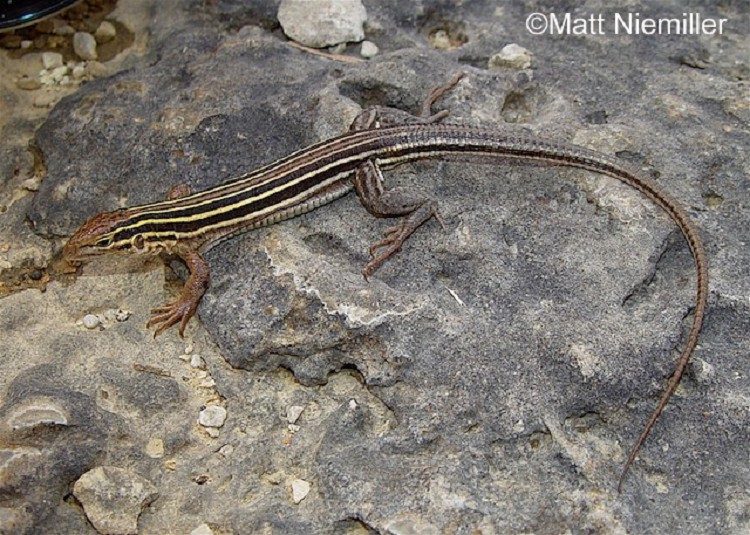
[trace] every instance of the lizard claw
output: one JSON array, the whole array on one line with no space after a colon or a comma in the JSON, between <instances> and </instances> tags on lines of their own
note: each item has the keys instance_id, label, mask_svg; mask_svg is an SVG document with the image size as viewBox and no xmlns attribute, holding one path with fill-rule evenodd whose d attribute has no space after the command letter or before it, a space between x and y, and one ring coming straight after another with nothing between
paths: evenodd
<instances>
[{"instance_id":1,"label":"lizard claw","mask_svg":"<svg viewBox=\"0 0 750 535\"><path fill-rule=\"evenodd\" d=\"M181 299L153 309L149 312L153 315L147 323L145 327L157 326L154 334L154 338L175 324L180 323L179 332L180 336L184 338L184 331L189 320L195 313L197 308L197 304L188 299Z\"/></svg>"}]
</instances>

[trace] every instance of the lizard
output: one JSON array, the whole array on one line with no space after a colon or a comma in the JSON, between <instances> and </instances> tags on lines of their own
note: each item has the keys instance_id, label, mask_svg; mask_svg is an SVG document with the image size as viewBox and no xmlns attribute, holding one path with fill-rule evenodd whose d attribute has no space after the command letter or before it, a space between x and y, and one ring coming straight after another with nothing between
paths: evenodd
<instances>
[{"instance_id":1,"label":"lizard","mask_svg":"<svg viewBox=\"0 0 750 535\"><path fill-rule=\"evenodd\" d=\"M310 146L213 188L193 194L186 185L175 186L163 201L102 213L88 219L72 236L62 250L64 269L72 273L83 263L97 256L112 253L154 255L164 252L178 256L187 264L189 275L177 299L153 310L146 328L155 326L155 336L178 323L181 336L208 286L210 269L202 254L222 240L308 212L336 200L354 189L366 209L376 217L403 217L398 223L386 229L384 238L369 247L370 259L361 272L367 278L400 248L415 230L433 217L444 227L436 202L413 192L385 188L381 170L415 160L474 156L535 162L578 168L614 178L637 190L663 210L679 228L691 251L696 268L696 299L691 327L675 368L657 405L628 455L618 482L618 492L633 462L680 382L698 341L708 301L708 261L697 227L680 204L650 179L631 169L618 159L583 147L534 136L510 134L470 126L440 123L448 114L446 110L432 114L432 105L458 84L465 73L459 73L448 84L434 88L424 101L419 114L399 124L381 124L382 109L374 108L365 110L357 116L348 132Z\"/></svg>"}]
</instances>

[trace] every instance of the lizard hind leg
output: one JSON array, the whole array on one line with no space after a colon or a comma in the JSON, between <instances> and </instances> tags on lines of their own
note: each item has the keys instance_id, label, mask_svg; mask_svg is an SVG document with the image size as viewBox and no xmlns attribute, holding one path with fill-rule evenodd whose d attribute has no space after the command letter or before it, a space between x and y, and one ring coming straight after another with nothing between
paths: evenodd
<instances>
[{"instance_id":1,"label":"lizard hind leg","mask_svg":"<svg viewBox=\"0 0 750 535\"><path fill-rule=\"evenodd\" d=\"M362 203L369 212L377 217L392 217L405 216L400 222L386 229L384 238L371 246L369 250L371 259L362 271L363 276L367 278L390 257L399 251L406 239L423 224L434 216L444 229L444 223L439 213L437 203L433 200L415 192L398 189L384 190L381 171L376 162L371 160L359 167L356 172L354 180L356 191Z\"/></svg>"},{"instance_id":2,"label":"lizard hind leg","mask_svg":"<svg viewBox=\"0 0 750 535\"><path fill-rule=\"evenodd\" d=\"M365 109L355 118L350 127L350 131L358 131L397 125L410 124L435 124L450 115L446 109L433 114L431 110L436 101L455 88L466 73L461 72L456 75L446 84L433 88L423 102L417 115L398 109L382 106L373 106Z\"/></svg>"}]
</instances>

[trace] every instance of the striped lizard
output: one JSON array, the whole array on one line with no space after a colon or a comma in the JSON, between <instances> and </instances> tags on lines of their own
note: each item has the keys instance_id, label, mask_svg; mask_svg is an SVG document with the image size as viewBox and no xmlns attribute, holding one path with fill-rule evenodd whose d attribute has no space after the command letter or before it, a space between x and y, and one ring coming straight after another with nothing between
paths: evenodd
<instances>
[{"instance_id":1,"label":"striped lizard","mask_svg":"<svg viewBox=\"0 0 750 535\"><path fill-rule=\"evenodd\" d=\"M683 234L692 253L696 269L696 302L692 323L685 346L664 392L627 458L618 483L618 491L632 463L679 383L697 343L707 305L708 291L708 267L703 245L696 227L680 204L645 177L627 167L620 160L585 148L536 137L513 135L461 125L438 123L447 115L446 111L431 115L433 103L459 83L462 73L445 85L435 88L423 103L420 114L401 124L385 125L380 123L378 108L364 111L355 119L350 132L313 145L214 188L192 194L186 186L175 187L164 201L102 213L91 218L75 232L63 249L63 259L69 271L75 271L81 263L99 255L110 253L153 255L163 252L177 255L188 265L189 275L178 299L153 310L146 327L156 326L155 335L178 323L181 336L209 285L209 266L201 255L221 240L311 211L340 197L354 189L367 210L377 217L403 217L399 223L387 229L384 238L370 247L370 260L361 272L366 278L401 248L405 240L420 226L433 217L443 226L436 203L413 193L384 188L381 169L420 159L472 156L539 162L582 169L612 177L636 189L661 208L674 222Z\"/></svg>"}]
</instances>

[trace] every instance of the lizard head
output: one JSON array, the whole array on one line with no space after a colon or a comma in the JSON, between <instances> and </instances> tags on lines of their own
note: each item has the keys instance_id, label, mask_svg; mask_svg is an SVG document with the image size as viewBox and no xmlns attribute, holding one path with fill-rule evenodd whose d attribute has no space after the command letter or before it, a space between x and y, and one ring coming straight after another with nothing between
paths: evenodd
<instances>
[{"instance_id":1,"label":"lizard head","mask_svg":"<svg viewBox=\"0 0 750 535\"><path fill-rule=\"evenodd\" d=\"M128 211L123 209L118 211L101 213L88 219L73 235L65 245L62 254L63 259L69 266L74 267L95 257L105 254L135 252L144 249L144 237L139 233L126 238L120 232L123 221L127 221Z\"/></svg>"}]
</instances>

